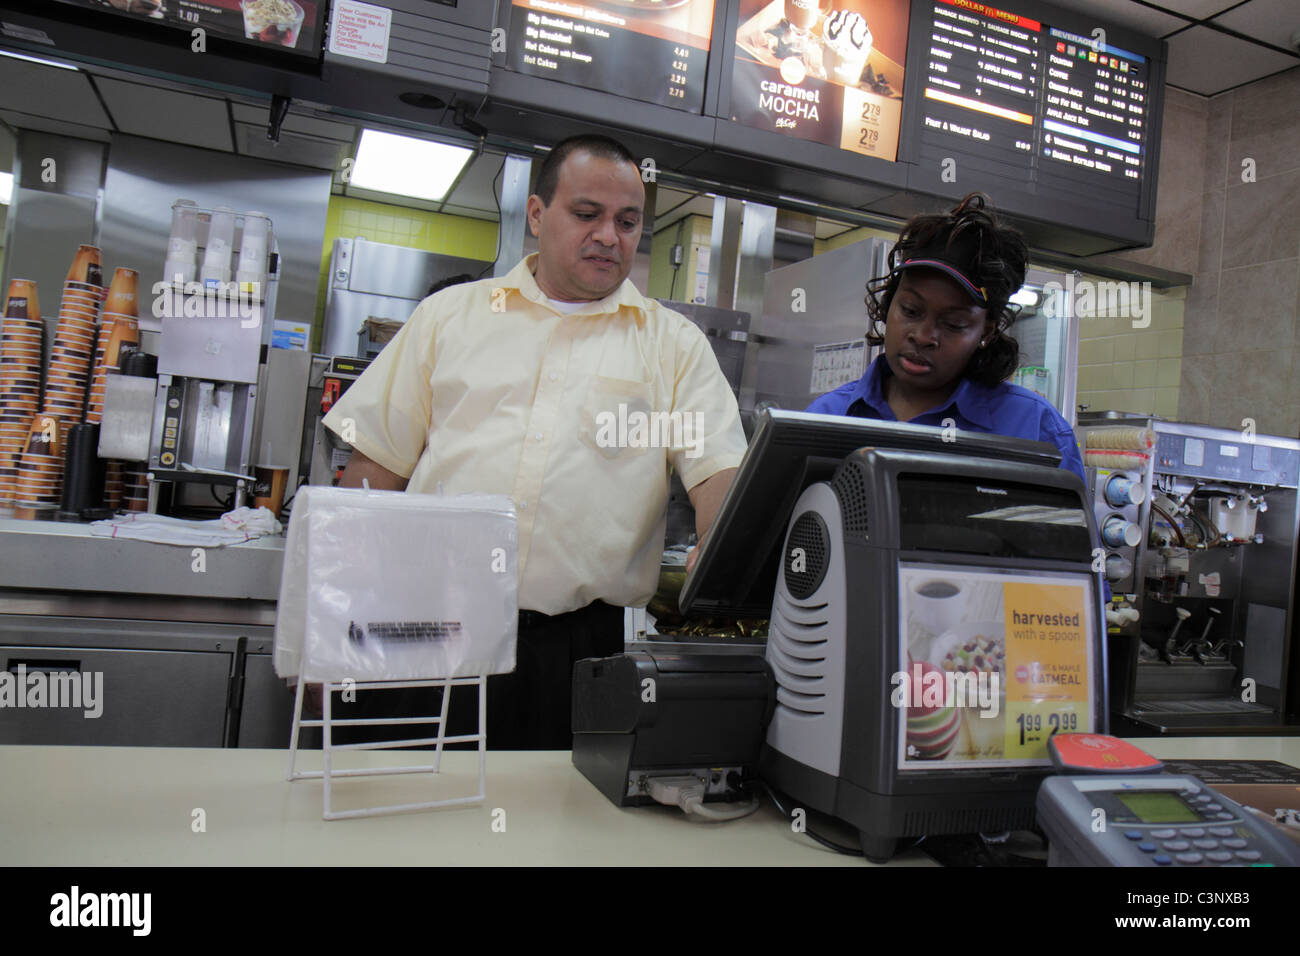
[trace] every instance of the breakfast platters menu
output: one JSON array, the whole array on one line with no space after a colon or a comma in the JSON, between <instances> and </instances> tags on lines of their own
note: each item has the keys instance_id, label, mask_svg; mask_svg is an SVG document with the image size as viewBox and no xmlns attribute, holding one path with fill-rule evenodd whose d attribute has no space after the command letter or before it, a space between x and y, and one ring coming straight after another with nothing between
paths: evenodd
<instances>
[{"instance_id":1,"label":"breakfast platters menu","mask_svg":"<svg viewBox=\"0 0 1300 956\"><path fill-rule=\"evenodd\" d=\"M900 670L892 675L891 700L899 712L899 767L911 770L978 765L1017 766L1047 762L1047 740L1056 732L1093 732L1093 665L1091 588L1085 575L1041 572L1031 574L960 570L952 567L912 565L899 568Z\"/></svg>"},{"instance_id":2,"label":"breakfast platters menu","mask_svg":"<svg viewBox=\"0 0 1300 956\"><path fill-rule=\"evenodd\" d=\"M46 3L57 3L95 10L105 10L146 22L154 22L184 29L189 33L198 28L215 35L277 50L319 57L327 0L42 0Z\"/></svg>"},{"instance_id":3,"label":"breakfast platters menu","mask_svg":"<svg viewBox=\"0 0 1300 956\"><path fill-rule=\"evenodd\" d=\"M507 66L513 71L691 112L702 112L708 56L715 2L711 0L513 0L507 38Z\"/></svg>"},{"instance_id":4,"label":"breakfast platters menu","mask_svg":"<svg viewBox=\"0 0 1300 956\"><path fill-rule=\"evenodd\" d=\"M731 120L747 125L889 161L897 159L909 11L909 0L741 0L733 78Z\"/></svg>"}]
</instances>

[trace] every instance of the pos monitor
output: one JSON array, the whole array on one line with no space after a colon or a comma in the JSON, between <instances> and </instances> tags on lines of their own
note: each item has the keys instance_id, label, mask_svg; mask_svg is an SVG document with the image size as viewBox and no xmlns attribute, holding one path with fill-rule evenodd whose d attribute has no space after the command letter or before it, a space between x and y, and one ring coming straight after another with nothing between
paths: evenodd
<instances>
[{"instance_id":1,"label":"pos monitor","mask_svg":"<svg viewBox=\"0 0 1300 956\"><path fill-rule=\"evenodd\" d=\"M887 861L902 838L1030 827L1037 787L1050 770L1046 740L1057 731L1106 732L1105 669L1097 531L1085 490L1077 475L1056 466L1056 450L1041 443L942 429L785 412L767 412L683 592L682 606L770 617L766 656L776 682L776 704L760 759L760 773L774 788L857 829L865 856Z\"/></svg>"}]
</instances>

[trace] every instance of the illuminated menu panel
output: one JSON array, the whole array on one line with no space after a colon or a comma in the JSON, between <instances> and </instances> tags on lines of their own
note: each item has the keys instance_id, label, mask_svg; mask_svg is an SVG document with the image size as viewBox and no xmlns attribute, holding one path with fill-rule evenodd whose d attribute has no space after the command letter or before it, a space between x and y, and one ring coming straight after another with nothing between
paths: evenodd
<instances>
[{"instance_id":1,"label":"illuminated menu panel","mask_svg":"<svg viewBox=\"0 0 1300 956\"><path fill-rule=\"evenodd\" d=\"M968 142L980 155L1002 164L1027 169L1033 161L1035 125L1040 103L1040 68L1043 27L1039 22L978 4L946 1L935 8L931 31L923 109L922 141L939 144Z\"/></svg>"},{"instance_id":2,"label":"illuminated menu panel","mask_svg":"<svg viewBox=\"0 0 1300 956\"><path fill-rule=\"evenodd\" d=\"M1141 179L1146 135L1148 63L1144 57L1107 45L1099 50L1083 38L1054 28L1050 32L1044 102L1042 168L1049 173L1085 170L1101 175L1110 187L1122 189L1126 181L1136 184Z\"/></svg>"},{"instance_id":3,"label":"illuminated menu panel","mask_svg":"<svg viewBox=\"0 0 1300 956\"><path fill-rule=\"evenodd\" d=\"M731 99L731 120L739 124L890 161L896 160L901 123L909 9L908 0L837 0L832 4L817 0L739 0Z\"/></svg>"},{"instance_id":4,"label":"illuminated menu panel","mask_svg":"<svg viewBox=\"0 0 1300 956\"><path fill-rule=\"evenodd\" d=\"M326 0L45 0L98 11L108 10L141 22L162 24L182 28L188 32L198 28L214 35L264 48L314 57L320 57L324 17L327 5Z\"/></svg>"},{"instance_id":5,"label":"illuminated menu panel","mask_svg":"<svg viewBox=\"0 0 1300 956\"><path fill-rule=\"evenodd\" d=\"M958 157L972 169L1066 190L1087 183L1095 198L1122 203L1134 202L1139 193L1147 147L1149 62L1146 58L994 6L970 0L936 0L931 17L926 75L920 119L921 162L931 164Z\"/></svg>"},{"instance_id":6,"label":"illuminated menu panel","mask_svg":"<svg viewBox=\"0 0 1300 956\"><path fill-rule=\"evenodd\" d=\"M512 0L508 45L508 68L516 72L561 81L572 85L693 112L702 111L714 0L679 0L675 2L640 0L608 0L580 4L563 0Z\"/></svg>"}]
</instances>

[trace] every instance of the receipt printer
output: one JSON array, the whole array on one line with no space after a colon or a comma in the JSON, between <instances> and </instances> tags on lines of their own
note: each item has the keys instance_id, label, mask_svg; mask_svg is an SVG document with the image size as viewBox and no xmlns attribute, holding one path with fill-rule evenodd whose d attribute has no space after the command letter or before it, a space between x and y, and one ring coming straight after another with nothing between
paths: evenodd
<instances>
[{"instance_id":1,"label":"receipt printer","mask_svg":"<svg viewBox=\"0 0 1300 956\"><path fill-rule=\"evenodd\" d=\"M690 774L706 782L705 800L733 800L746 771L755 767L774 704L774 683L766 660L755 654L686 654L640 651L605 658L576 661L572 693L573 764L617 806L653 804L646 785L651 777Z\"/></svg>"}]
</instances>

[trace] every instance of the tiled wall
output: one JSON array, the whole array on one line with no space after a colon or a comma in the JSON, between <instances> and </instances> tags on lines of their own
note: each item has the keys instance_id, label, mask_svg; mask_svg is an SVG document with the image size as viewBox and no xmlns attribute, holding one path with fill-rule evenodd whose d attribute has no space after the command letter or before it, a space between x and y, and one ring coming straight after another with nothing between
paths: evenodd
<instances>
[{"instance_id":1,"label":"tiled wall","mask_svg":"<svg viewBox=\"0 0 1300 956\"><path fill-rule=\"evenodd\" d=\"M647 284L648 295L653 298L671 298L677 301L692 301L695 295L697 265L702 254L707 257L710 247L712 217L692 215L657 232L653 238L649 278ZM679 241L683 247L683 262L674 279L674 268L671 261L671 249Z\"/></svg>"},{"instance_id":2,"label":"tiled wall","mask_svg":"<svg viewBox=\"0 0 1300 956\"><path fill-rule=\"evenodd\" d=\"M322 252L316 313L313 332L313 349L318 347L323 320L330 259L334 239L360 236L373 241L418 248L432 252L490 261L496 256L497 224L493 222L338 196L330 200Z\"/></svg>"},{"instance_id":3,"label":"tiled wall","mask_svg":"<svg viewBox=\"0 0 1300 956\"><path fill-rule=\"evenodd\" d=\"M1094 313L1080 316L1079 367L1077 402L1095 410L1117 409L1176 418L1178 410L1183 331L1184 289L1152 290L1149 326L1135 329L1132 316L1105 316ZM1087 281L1098 281L1099 277L1085 276Z\"/></svg>"},{"instance_id":4,"label":"tiled wall","mask_svg":"<svg viewBox=\"0 0 1300 956\"><path fill-rule=\"evenodd\" d=\"M1242 428L1244 419L1254 419L1257 432L1292 437L1300 436L1300 337L1296 333L1300 315L1300 138L1300 68L1210 99L1203 151L1202 211L1195 282L1188 300L1183 369L1185 379L1179 417L1231 428ZM1253 168L1254 182L1245 181L1247 160Z\"/></svg>"}]
</instances>

